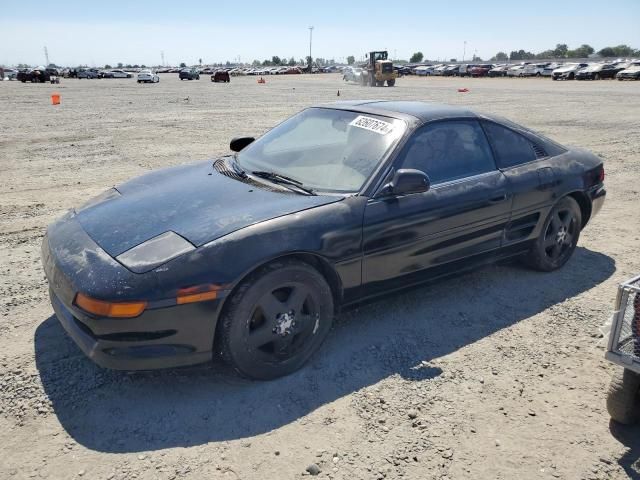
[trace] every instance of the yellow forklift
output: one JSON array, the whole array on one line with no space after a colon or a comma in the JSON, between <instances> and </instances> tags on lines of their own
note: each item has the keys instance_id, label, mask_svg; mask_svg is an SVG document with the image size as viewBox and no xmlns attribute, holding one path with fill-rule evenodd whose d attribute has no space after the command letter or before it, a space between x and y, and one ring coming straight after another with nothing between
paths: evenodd
<instances>
[{"instance_id":1,"label":"yellow forklift","mask_svg":"<svg viewBox=\"0 0 640 480\"><path fill-rule=\"evenodd\" d=\"M362 65L363 70L360 79L361 86L375 86L382 87L385 83L390 87L394 86L397 75L393 67L393 62L388 59L388 51L374 51L368 53L368 62Z\"/></svg>"}]
</instances>

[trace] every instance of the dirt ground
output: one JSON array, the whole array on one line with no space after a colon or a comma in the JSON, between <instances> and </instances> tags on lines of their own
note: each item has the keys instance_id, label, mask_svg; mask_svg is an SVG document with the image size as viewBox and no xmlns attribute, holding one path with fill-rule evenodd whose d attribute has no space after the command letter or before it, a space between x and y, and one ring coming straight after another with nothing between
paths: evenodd
<instances>
[{"instance_id":1,"label":"dirt ground","mask_svg":"<svg viewBox=\"0 0 640 480\"><path fill-rule=\"evenodd\" d=\"M0 478L105 479L296 479L313 463L321 469L318 478L351 479L579 479L640 478L640 429L611 425L605 407L605 394L612 367L604 359L598 328L611 312L617 283L640 272L640 82L553 82L548 79L489 79L401 78L395 88L367 88L344 84L338 75L268 77L264 86L252 78L233 78L231 84L213 84L206 79L180 82L175 74L165 74L156 85L139 85L133 80L63 80L59 86L0 82ZM603 209L583 233L574 257L562 270L549 274L534 273L516 264L498 265L377 301L342 314L320 353L300 372L278 381L263 383L240 380L217 365L180 370L130 374L103 370L89 362L65 335L52 312L40 262L40 243L47 225L70 208L124 180L156 168L208 158L227 152L231 136L260 133L302 108L315 103L354 98L410 99L466 105L518 121L563 143L584 146L605 158L609 197ZM61 93L62 105L52 107L49 96L54 91Z\"/></svg>"}]
</instances>

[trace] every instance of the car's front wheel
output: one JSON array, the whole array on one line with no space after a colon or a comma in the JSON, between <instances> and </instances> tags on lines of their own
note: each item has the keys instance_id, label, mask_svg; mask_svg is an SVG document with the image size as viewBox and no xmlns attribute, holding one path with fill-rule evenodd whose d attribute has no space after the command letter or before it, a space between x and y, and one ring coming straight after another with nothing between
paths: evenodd
<instances>
[{"instance_id":1,"label":"car's front wheel","mask_svg":"<svg viewBox=\"0 0 640 480\"><path fill-rule=\"evenodd\" d=\"M531 249L526 259L528 264L534 269L547 272L555 270L561 267L569 260L575 249L580 235L582 224L582 217L580 207L572 197L563 197L551 211L544 223L542 230Z\"/></svg>"},{"instance_id":2,"label":"car's front wheel","mask_svg":"<svg viewBox=\"0 0 640 480\"><path fill-rule=\"evenodd\" d=\"M309 264L295 260L284 260L271 263L252 274L238 286L225 307L218 329L218 343L223 359L242 375L255 379L266 380L287 375L299 369L319 347L331 329L334 312L332 292L323 275Z\"/></svg>"}]
</instances>

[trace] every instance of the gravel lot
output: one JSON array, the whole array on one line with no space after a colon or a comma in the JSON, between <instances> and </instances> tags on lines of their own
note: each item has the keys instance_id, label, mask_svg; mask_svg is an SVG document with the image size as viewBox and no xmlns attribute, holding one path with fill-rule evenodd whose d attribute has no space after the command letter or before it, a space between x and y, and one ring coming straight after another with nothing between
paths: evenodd
<instances>
[{"instance_id":1,"label":"gravel lot","mask_svg":"<svg viewBox=\"0 0 640 480\"><path fill-rule=\"evenodd\" d=\"M640 429L611 425L603 401L612 368L603 358L598 329L611 311L617 283L640 272L640 215L640 82L553 82L547 79L492 79L402 78L395 88L374 89L344 84L338 75L268 77L266 85L258 85L255 78L233 78L231 84L213 84L206 79L180 82L174 74L165 74L156 85L139 85L133 80L63 80L59 86L1 82L0 189L0 478L181 479L293 479L302 477L313 463L320 471L318 478L378 479L382 478L579 479L639 478ZM301 372L277 381L261 384L238 379L218 365L159 372L129 374L102 370L87 360L63 332L51 310L40 262L40 244L46 225L72 207L115 184L152 169L208 158L226 152L231 136L260 133L307 105L336 100L339 89L341 98L413 99L467 105L514 119L563 143L585 146L605 158L609 196L603 210L584 232L574 258L560 272L537 274L514 264L499 265L390 297L342 314L321 352ZM49 97L54 90L62 95L62 105L51 106Z\"/></svg>"}]
</instances>

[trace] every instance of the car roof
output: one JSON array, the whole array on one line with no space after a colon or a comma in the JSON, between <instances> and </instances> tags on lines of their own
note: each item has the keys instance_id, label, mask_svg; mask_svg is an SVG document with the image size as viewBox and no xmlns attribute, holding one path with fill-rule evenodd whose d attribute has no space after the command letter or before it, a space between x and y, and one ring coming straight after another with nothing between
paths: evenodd
<instances>
[{"instance_id":1,"label":"car roof","mask_svg":"<svg viewBox=\"0 0 640 480\"><path fill-rule=\"evenodd\" d=\"M413 101L395 101L373 100L353 100L351 101L341 101L328 104L317 105L318 107L360 111L366 113L377 114L399 118L408 116L413 117L423 122L439 119L467 117L478 118L475 113L463 107L442 104Z\"/></svg>"}]
</instances>

